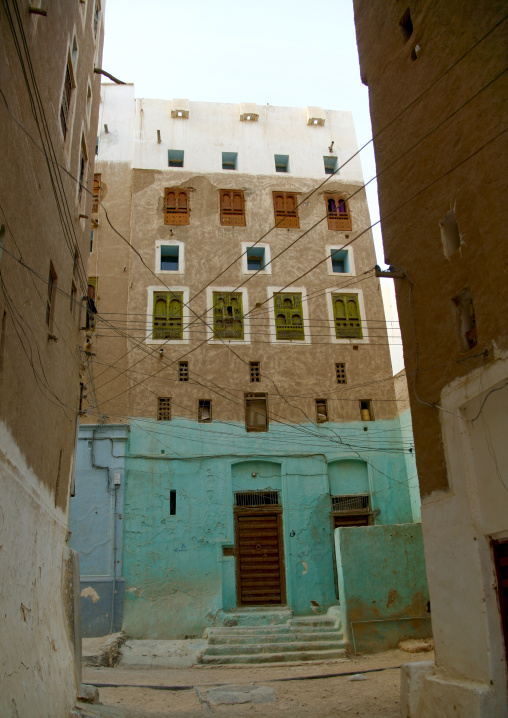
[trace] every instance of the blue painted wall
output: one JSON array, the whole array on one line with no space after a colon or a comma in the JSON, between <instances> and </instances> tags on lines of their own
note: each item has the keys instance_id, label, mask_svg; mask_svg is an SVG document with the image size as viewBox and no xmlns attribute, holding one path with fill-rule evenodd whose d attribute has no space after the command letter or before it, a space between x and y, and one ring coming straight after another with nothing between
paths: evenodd
<instances>
[{"instance_id":1,"label":"blue painted wall","mask_svg":"<svg viewBox=\"0 0 508 718\"><path fill-rule=\"evenodd\" d=\"M233 503L235 491L272 489L281 491L283 511L283 532L288 606L298 615L310 614L315 601L322 612L337 602L334 574L333 536L330 515L330 493L370 493L376 524L411 523L414 509L399 420L300 426L298 435L293 427L274 425L267 434L247 433L243 424L228 423L202 424L179 418L169 422L132 420L125 461L123 572L125 587L123 628L132 637L179 638L202 635L204 628L215 621L220 611L236 608L235 558L223 556L223 548L234 545ZM170 490L176 490L176 515L169 516Z\"/></svg>"},{"instance_id":2,"label":"blue painted wall","mask_svg":"<svg viewBox=\"0 0 508 718\"><path fill-rule=\"evenodd\" d=\"M405 638L418 638L431 636L430 615L427 611L428 594L421 524L415 523L402 525L339 528L335 530L335 540L341 615L345 637L354 652L374 652L396 647L399 641Z\"/></svg>"},{"instance_id":3,"label":"blue painted wall","mask_svg":"<svg viewBox=\"0 0 508 718\"><path fill-rule=\"evenodd\" d=\"M80 427L76 464L75 495L71 500L69 523L71 534L69 546L79 552L83 637L99 636L121 630L124 582L122 576L123 505L125 470L125 449L127 434L127 427L108 425L103 427L89 426ZM115 474L120 483L115 485Z\"/></svg>"}]
</instances>

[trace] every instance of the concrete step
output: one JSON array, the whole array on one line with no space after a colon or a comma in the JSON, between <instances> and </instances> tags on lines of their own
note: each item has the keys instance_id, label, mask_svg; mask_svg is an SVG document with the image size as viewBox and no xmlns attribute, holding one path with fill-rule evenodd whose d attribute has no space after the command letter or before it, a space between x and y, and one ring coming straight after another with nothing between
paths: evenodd
<instances>
[{"instance_id":1,"label":"concrete step","mask_svg":"<svg viewBox=\"0 0 508 718\"><path fill-rule=\"evenodd\" d=\"M288 620L288 625L294 627L307 627L311 626L316 627L333 627L336 625L336 621L332 618L316 616L314 617L304 617L292 618Z\"/></svg>"},{"instance_id":2,"label":"concrete step","mask_svg":"<svg viewBox=\"0 0 508 718\"><path fill-rule=\"evenodd\" d=\"M264 633L253 632L249 634L233 632L216 634L212 633L208 633L208 645L256 644L263 643L285 643L293 641L298 642L321 642L342 640L342 632L337 630L315 631L310 630L300 631Z\"/></svg>"},{"instance_id":3,"label":"concrete step","mask_svg":"<svg viewBox=\"0 0 508 718\"><path fill-rule=\"evenodd\" d=\"M212 645L208 645L205 650L204 655L213 656L256 655L276 652L278 653L287 652L296 653L329 650L336 650L341 649L345 646L342 640L334 640L325 642L315 641L310 641L300 642L294 641L286 643L260 643L247 645L243 644Z\"/></svg>"},{"instance_id":4,"label":"concrete step","mask_svg":"<svg viewBox=\"0 0 508 718\"><path fill-rule=\"evenodd\" d=\"M333 649L329 650L318 650L310 651L306 650L301 652L295 651L253 654L213 655L203 655L201 659L202 664L208 665L217 664L223 665L232 664L265 664L287 662L300 662L323 661L346 658L346 653L344 649Z\"/></svg>"},{"instance_id":5,"label":"concrete step","mask_svg":"<svg viewBox=\"0 0 508 718\"><path fill-rule=\"evenodd\" d=\"M241 635L245 636L260 635L258 636L277 634L295 634L293 633L301 634L309 632L316 633L327 632L339 629L334 624L330 625L297 625L297 626L286 624L285 625L267 626L257 626L211 627L207 629L206 636L219 635Z\"/></svg>"}]
</instances>

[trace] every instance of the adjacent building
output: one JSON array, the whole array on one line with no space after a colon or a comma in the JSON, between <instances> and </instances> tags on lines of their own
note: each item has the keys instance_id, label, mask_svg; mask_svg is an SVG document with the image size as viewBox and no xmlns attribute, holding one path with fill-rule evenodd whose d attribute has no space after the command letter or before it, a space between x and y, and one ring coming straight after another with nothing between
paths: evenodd
<instances>
[{"instance_id":1,"label":"adjacent building","mask_svg":"<svg viewBox=\"0 0 508 718\"><path fill-rule=\"evenodd\" d=\"M390 3L355 0L355 14L362 78L369 88L386 262L393 266L409 388L422 504L422 519L436 653L435 664L410 668L403 675L403 715L408 716L503 716L507 715L508 587L508 457L506 448L508 360L506 265L507 181L502 161L507 149L506 2L441 2L434 0Z\"/></svg>"},{"instance_id":2,"label":"adjacent building","mask_svg":"<svg viewBox=\"0 0 508 718\"><path fill-rule=\"evenodd\" d=\"M88 285L98 314L89 313L88 374L79 439L76 494L71 510L72 545L80 551L84 625L88 634L99 635L120 626L132 637L177 638L200 636L206 627L227 621L233 611L255 614L283 608L295 615L324 613L338 602L343 572L362 564L350 538L339 563L333 546L336 529L363 535L363 551L376 555L376 529L399 524L407 526L386 536L400 565L404 565L404 530L415 546L410 568L419 578L392 594L385 628L390 635L420 635L429 629L423 557L418 547L419 507L410 420L395 389L369 217L351 113L320 109L137 99L132 86L103 85ZM352 621L384 619L383 606L372 616L359 597ZM387 575L376 580L379 595L393 588ZM363 576L365 597L371 588Z\"/></svg>"},{"instance_id":3,"label":"adjacent building","mask_svg":"<svg viewBox=\"0 0 508 718\"><path fill-rule=\"evenodd\" d=\"M100 67L103 37L103 9L99 0L58 3L47 3L6 0L0 8L0 141L2 149L2 169L0 173L0 450L0 601L2 608L2 649L0 657L0 715L5 716L67 716L75 702L80 674L79 616L74 612L74 577L79 576L75 553L66 547L82 364L81 299L86 294L93 165L101 82L93 67Z\"/></svg>"}]
</instances>

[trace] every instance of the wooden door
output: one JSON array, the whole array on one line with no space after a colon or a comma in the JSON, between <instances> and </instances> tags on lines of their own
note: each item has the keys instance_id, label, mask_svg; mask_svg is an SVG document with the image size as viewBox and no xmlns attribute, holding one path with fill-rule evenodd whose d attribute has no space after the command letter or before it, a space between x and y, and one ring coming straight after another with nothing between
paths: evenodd
<instances>
[{"instance_id":1,"label":"wooden door","mask_svg":"<svg viewBox=\"0 0 508 718\"><path fill-rule=\"evenodd\" d=\"M237 601L239 605L280 605L286 602L282 532L282 513L271 510L249 510L235 512L236 536L236 569Z\"/></svg>"}]
</instances>

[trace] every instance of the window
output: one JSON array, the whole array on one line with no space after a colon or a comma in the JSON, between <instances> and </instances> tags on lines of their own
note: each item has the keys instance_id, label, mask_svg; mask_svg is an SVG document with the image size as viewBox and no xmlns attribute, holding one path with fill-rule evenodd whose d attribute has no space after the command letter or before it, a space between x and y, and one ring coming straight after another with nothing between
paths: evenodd
<instances>
[{"instance_id":1,"label":"window","mask_svg":"<svg viewBox=\"0 0 508 718\"><path fill-rule=\"evenodd\" d=\"M188 225L190 220L189 213L189 190L181 188L165 188L165 225Z\"/></svg>"},{"instance_id":2,"label":"window","mask_svg":"<svg viewBox=\"0 0 508 718\"><path fill-rule=\"evenodd\" d=\"M73 317L75 316L77 301L77 289L76 285L74 281L73 280L71 285L70 300L70 310Z\"/></svg>"},{"instance_id":3,"label":"window","mask_svg":"<svg viewBox=\"0 0 508 718\"><path fill-rule=\"evenodd\" d=\"M171 148L168 152L168 166L175 168L183 168L184 164L184 151L178 150L171 150Z\"/></svg>"},{"instance_id":4,"label":"window","mask_svg":"<svg viewBox=\"0 0 508 718\"><path fill-rule=\"evenodd\" d=\"M316 399L316 417L317 423L324 423L328 421L328 414L327 399Z\"/></svg>"},{"instance_id":5,"label":"window","mask_svg":"<svg viewBox=\"0 0 508 718\"><path fill-rule=\"evenodd\" d=\"M299 228L299 221L297 207L297 193L273 192L275 219L278 228Z\"/></svg>"},{"instance_id":6,"label":"window","mask_svg":"<svg viewBox=\"0 0 508 718\"><path fill-rule=\"evenodd\" d=\"M260 361L249 361L250 373L250 381L256 383L261 382L260 367Z\"/></svg>"},{"instance_id":7,"label":"window","mask_svg":"<svg viewBox=\"0 0 508 718\"><path fill-rule=\"evenodd\" d=\"M99 0L95 0L94 8L93 21L93 28L94 38L98 37L97 36L97 33L99 20L100 8L100 4Z\"/></svg>"},{"instance_id":8,"label":"window","mask_svg":"<svg viewBox=\"0 0 508 718\"><path fill-rule=\"evenodd\" d=\"M453 300L455 306L456 312L457 330L458 334L459 344L461 351L468 351L476 346L478 341L477 336L476 322L471 290L467 287L457 296Z\"/></svg>"},{"instance_id":9,"label":"window","mask_svg":"<svg viewBox=\"0 0 508 718\"><path fill-rule=\"evenodd\" d=\"M171 420L171 398L167 397L158 397L157 421L167 421Z\"/></svg>"},{"instance_id":10,"label":"window","mask_svg":"<svg viewBox=\"0 0 508 718\"><path fill-rule=\"evenodd\" d=\"M243 340L244 336L244 324L242 302L242 294L239 292L213 292L213 309L214 339L230 339Z\"/></svg>"},{"instance_id":11,"label":"window","mask_svg":"<svg viewBox=\"0 0 508 718\"><path fill-rule=\"evenodd\" d=\"M362 421L374 421L374 416L372 406L372 400L360 400L360 415Z\"/></svg>"},{"instance_id":12,"label":"window","mask_svg":"<svg viewBox=\"0 0 508 718\"><path fill-rule=\"evenodd\" d=\"M325 197L327 210L328 226L328 230L342 231L351 230L352 226L351 219L347 202L345 198L339 195L328 195Z\"/></svg>"},{"instance_id":13,"label":"window","mask_svg":"<svg viewBox=\"0 0 508 718\"><path fill-rule=\"evenodd\" d=\"M50 262L49 276L48 281L48 292L46 310L46 323L51 329L53 320L56 289L57 276L52 263Z\"/></svg>"},{"instance_id":14,"label":"window","mask_svg":"<svg viewBox=\"0 0 508 718\"><path fill-rule=\"evenodd\" d=\"M169 511L170 515L176 515L176 490L170 490L170 502L169 506L170 510Z\"/></svg>"},{"instance_id":15,"label":"window","mask_svg":"<svg viewBox=\"0 0 508 718\"><path fill-rule=\"evenodd\" d=\"M60 110L60 119L64 140L67 135L70 110L71 96L74 85L70 63L68 60L67 64L65 78Z\"/></svg>"},{"instance_id":16,"label":"window","mask_svg":"<svg viewBox=\"0 0 508 718\"><path fill-rule=\"evenodd\" d=\"M452 210L448 212L440 223L441 236L444 250L445 256L449 257L461 246L461 240L457 222L455 212Z\"/></svg>"},{"instance_id":17,"label":"window","mask_svg":"<svg viewBox=\"0 0 508 718\"><path fill-rule=\"evenodd\" d=\"M245 426L247 431L268 431L267 399L266 394L255 393L257 394L250 393L245 395Z\"/></svg>"},{"instance_id":18,"label":"window","mask_svg":"<svg viewBox=\"0 0 508 718\"><path fill-rule=\"evenodd\" d=\"M331 496L332 508L331 513L334 528L352 526L365 526L369 525L371 517L370 502L370 495L353 495Z\"/></svg>"},{"instance_id":19,"label":"window","mask_svg":"<svg viewBox=\"0 0 508 718\"><path fill-rule=\"evenodd\" d=\"M237 170L237 163L238 153L234 152L222 152L222 169L227 170Z\"/></svg>"},{"instance_id":20,"label":"window","mask_svg":"<svg viewBox=\"0 0 508 718\"><path fill-rule=\"evenodd\" d=\"M183 333L183 292L154 292L153 297L153 330L152 335L153 339L182 339Z\"/></svg>"},{"instance_id":21,"label":"window","mask_svg":"<svg viewBox=\"0 0 508 718\"><path fill-rule=\"evenodd\" d=\"M337 158L333 156L323 156L325 174L330 175L336 174L337 166Z\"/></svg>"},{"instance_id":22,"label":"window","mask_svg":"<svg viewBox=\"0 0 508 718\"><path fill-rule=\"evenodd\" d=\"M85 142L84 137L82 137L81 146L80 158L79 173L78 196L78 202L81 202L82 195L84 187L86 183L86 170L87 154Z\"/></svg>"},{"instance_id":23,"label":"window","mask_svg":"<svg viewBox=\"0 0 508 718\"><path fill-rule=\"evenodd\" d=\"M283 155L275 154L274 156L276 173L277 172L289 173L289 155Z\"/></svg>"},{"instance_id":24,"label":"window","mask_svg":"<svg viewBox=\"0 0 508 718\"><path fill-rule=\"evenodd\" d=\"M336 379L338 384L346 384L347 382L346 374L345 363L337 363L335 364L336 370Z\"/></svg>"},{"instance_id":25,"label":"window","mask_svg":"<svg viewBox=\"0 0 508 718\"><path fill-rule=\"evenodd\" d=\"M220 209L221 225L226 226L246 226L245 217L244 195L243 191L233 190L220 190Z\"/></svg>"},{"instance_id":26,"label":"window","mask_svg":"<svg viewBox=\"0 0 508 718\"><path fill-rule=\"evenodd\" d=\"M275 314L276 340L305 340L303 319L302 295L299 293L295 294L289 293L279 293L274 295L274 310Z\"/></svg>"},{"instance_id":27,"label":"window","mask_svg":"<svg viewBox=\"0 0 508 718\"><path fill-rule=\"evenodd\" d=\"M181 382L187 382L189 381L189 377L188 362L186 361L181 361L178 365L178 380Z\"/></svg>"},{"instance_id":28,"label":"window","mask_svg":"<svg viewBox=\"0 0 508 718\"><path fill-rule=\"evenodd\" d=\"M198 407L198 421L202 423L211 423L212 421L211 400L199 400Z\"/></svg>"},{"instance_id":29,"label":"window","mask_svg":"<svg viewBox=\"0 0 508 718\"><path fill-rule=\"evenodd\" d=\"M90 233L90 252L91 254L93 250L94 236L94 230L92 229Z\"/></svg>"},{"instance_id":30,"label":"window","mask_svg":"<svg viewBox=\"0 0 508 718\"><path fill-rule=\"evenodd\" d=\"M404 13L400 21L399 20L399 25L401 29L404 41L405 44L411 36L413 32L413 26L409 6Z\"/></svg>"},{"instance_id":31,"label":"window","mask_svg":"<svg viewBox=\"0 0 508 718\"><path fill-rule=\"evenodd\" d=\"M96 316L97 312L96 303L98 300L98 277L89 277L87 284L86 322L85 329L94 331L96 324Z\"/></svg>"},{"instance_id":32,"label":"window","mask_svg":"<svg viewBox=\"0 0 508 718\"><path fill-rule=\"evenodd\" d=\"M88 122L90 121L90 117L92 104L92 90L90 84L88 84L87 92L86 107L87 118Z\"/></svg>"},{"instance_id":33,"label":"window","mask_svg":"<svg viewBox=\"0 0 508 718\"><path fill-rule=\"evenodd\" d=\"M346 250L331 248L330 251L332 270L333 273L350 273L351 271L349 254L348 250Z\"/></svg>"},{"instance_id":34,"label":"window","mask_svg":"<svg viewBox=\"0 0 508 718\"><path fill-rule=\"evenodd\" d=\"M160 245L160 271L168 271L179 272L179 245Z\"/></svg>"},{"instance_id":35,"label":"window","mask_svg":"<svg viewBox=\"0 0 508 718\"><path fill-rule=\"evenodd\" d=\"M355 338L359 339L363 338L358 299L358 295L354 294L332 294L332 299L336 338Z\"/></svg>"},{"instance_id":36,"label":"window","mask_svg":"<svg viewBox=\"0 0 508 718\"><path fill-rule=\"evenodd\" d=\"M99 204L101 197L100 198L101 186L101 174L94 174L93 189L93 196L92 213L97 213L99 208Z\"/></svg>"},{"instance_id":37,"label":"window","mask_svg":"<svg viewBox=\"0 0 508 718\"><path fill-rule=\"evenodd\" d=\"M265 247L255 247L247 248L247 271L263 271L265 268Z\"/></svg>"}]
</instances>

